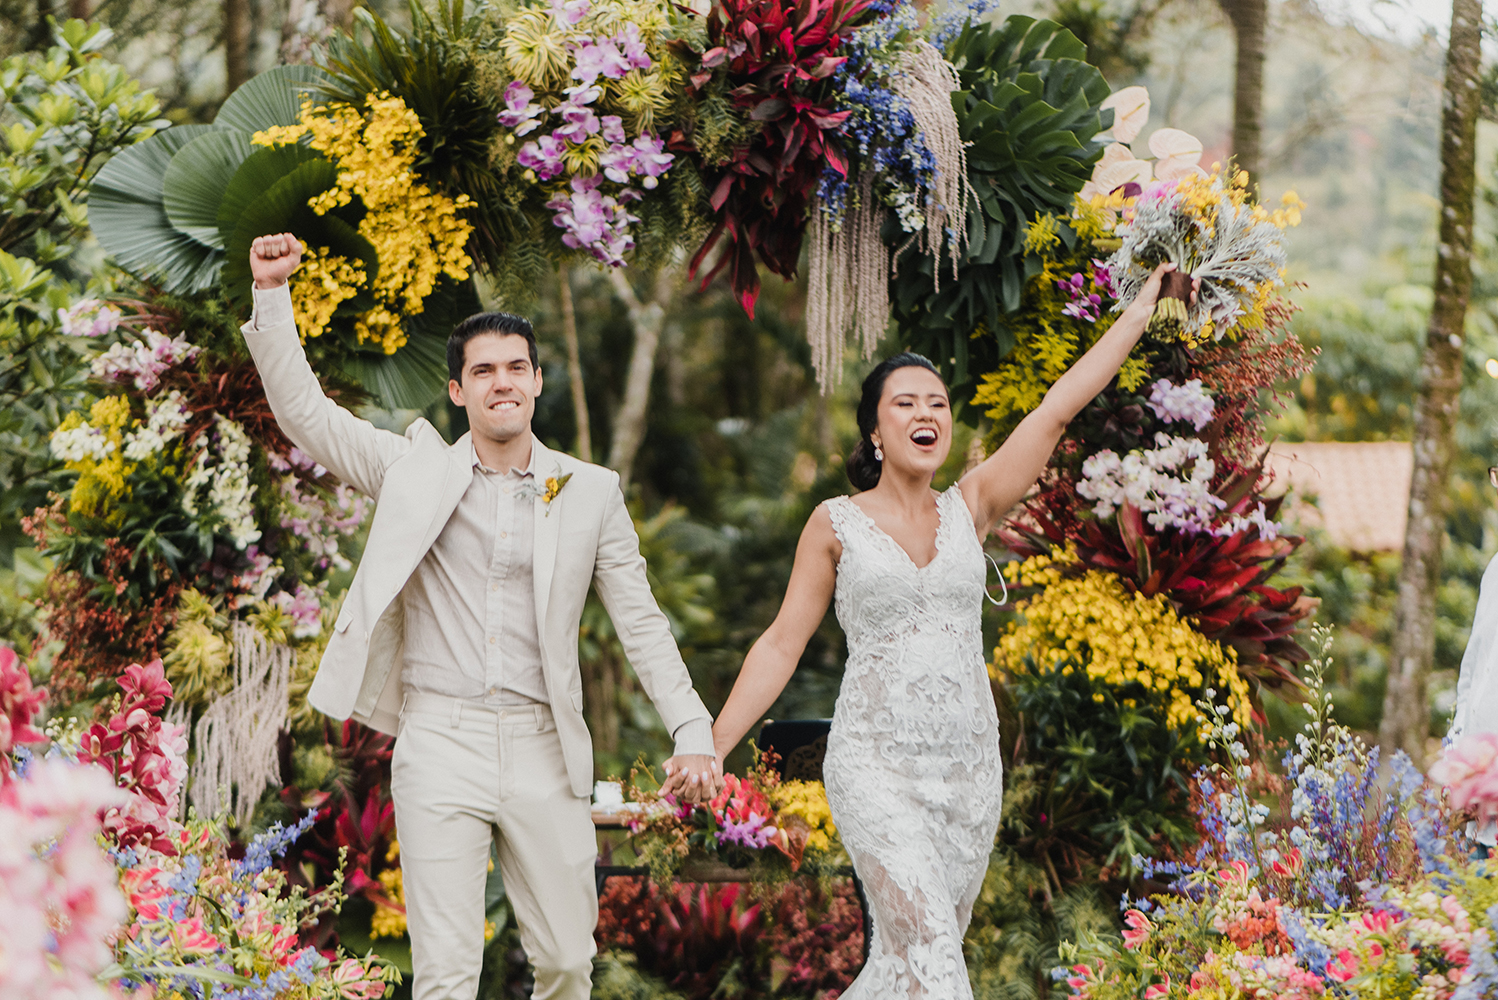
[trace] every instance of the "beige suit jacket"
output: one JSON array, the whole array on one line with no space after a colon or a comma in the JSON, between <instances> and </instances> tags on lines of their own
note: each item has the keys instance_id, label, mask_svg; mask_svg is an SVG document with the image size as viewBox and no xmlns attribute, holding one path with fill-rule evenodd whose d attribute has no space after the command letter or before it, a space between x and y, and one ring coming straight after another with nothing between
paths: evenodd
<instances>
[{"instance_id":1,"label":"beige suit jacket","mask_svg":"<svg viewBox=\"0 0 1498 1000\"><path fill-rule=\"evenodd\" d=\"M279 426L294 444L345 482L377 501L364 553L307 698L314 708L336 719L352 718L394 736L402 703L403 589L464 494L474 470L467 436L450 446L430 423L420 418L402 436L377 428L327 399L307 361L293 322L260 330L242 328ZM692 719L712 720L694 689L668 625L651 592L635 532L615 472L551 450L534 439L536 478L572 476L549 506L538 498L534 505L534 589L543 671L573 794L589 796L593 779L592 743L584 718L578 647L579 623L590 584L597 588L632 666L670 733Z\"/></svg>"}]
</instances>

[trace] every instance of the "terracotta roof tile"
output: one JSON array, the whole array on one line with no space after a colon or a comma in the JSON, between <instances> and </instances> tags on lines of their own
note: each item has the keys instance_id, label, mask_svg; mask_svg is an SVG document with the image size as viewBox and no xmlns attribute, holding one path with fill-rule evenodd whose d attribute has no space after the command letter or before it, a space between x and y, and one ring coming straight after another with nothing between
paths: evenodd
<instances>
[{"instance_id":1,"label":"terracotta roof tile","mask_svg":"<svg viewBox=\"0 0 1498 1000\"><path fill-rule=\"evenodd\" d=\"M1412 466L1412 446L1407 442L1298 442L1273 444L1266 464L1276 479L1268 491L1271 495L1292 494L1281 514L1292 525L1321 527L1335 544L1356 551L1401 551L1407 522Z\"/></svg>"}]
</instances>

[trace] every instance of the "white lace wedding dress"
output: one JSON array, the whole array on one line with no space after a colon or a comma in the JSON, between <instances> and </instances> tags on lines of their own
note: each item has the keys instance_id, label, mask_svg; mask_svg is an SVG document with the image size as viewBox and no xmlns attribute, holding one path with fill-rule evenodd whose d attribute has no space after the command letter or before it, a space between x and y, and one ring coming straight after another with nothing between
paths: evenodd
<instances>
[{"instance_id":1,"label":"white lace wedding dress","mask_svg":"<svg viewBox=\"0 0 1498 1000\"><path fill-rule=\"evenodd\" d=\"M835 610L848 640L849 654L827 746L823 775L834 821L865 888L875 927L868 962L842 1000L891 1000L895 998L955 1000L972 997L961 945L996 835L1003 791L996 711L984 662L980 621L986 566L969 510L956 485L938 497L937 556L921 568L851 500L843 496L826 502L842 552L837 571Z\"/></svg>"}]
</instances>

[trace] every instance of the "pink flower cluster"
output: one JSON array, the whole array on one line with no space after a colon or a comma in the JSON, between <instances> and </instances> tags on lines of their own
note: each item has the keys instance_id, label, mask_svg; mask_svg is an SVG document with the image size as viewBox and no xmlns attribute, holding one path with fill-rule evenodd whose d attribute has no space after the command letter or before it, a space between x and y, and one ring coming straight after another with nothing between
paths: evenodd
<instances>
[{"instance_id":1,"label":"pink flower cluster","mask_svg":"<svg viewBox=\"0 0 1498 1000\"><path fill-rule=\"evenodd\" d=\"M624 264L623 254L635 246L628 227L639 219L628 212L620 200L601 193L602 177L597 175L588 178L574 177L570 183L571 193L562 192L545 204L555 212L553 223L566 231L561 241L569 247L586 250L596 259L608 265L618 267ZM624 199L631 195L639 197L632 189L625 189L619 196Z\"/></svg>"},{"instance_id":2,"label":"pink flower cluster","mask_svg":"<svg viewBox=\"0 0 1498 1000\"><path fill-rule=\"evenodd\" d=\"M365 497L346 485L341 484L333 489L330 495L306 486L297 476L286 476L278 486L285 502L280 517L280 526L290 531L316 560L320 570L331 567L343 570L349 569L349 561L339 552L339 539L353 534L367 520L371 505Z\"/></svg>"},{"instance_id":3,"label":"pink flower cluster","mask_svg":"<svg viewBox=\"0 0 1498 1000\"><path fill-rule=\"evenodd\" d=\"M323 590L319 588L308 587L298 582L294 593L283 590L272 596L271 602L295 621L293 635L298 638L307 638L318 635L323 627L321 618Z\"/></svg>"},{"instance_id":4,"label":"pink flower cluster","mask_svg":"<svg viewBox=\"0 0 1498 1000\"><path fill-rule=\"evenodd\" d=\"M107 335L116 330L122 318L121 312L97 299L82 299L69 308L56 310L58 320L64 335L94 338Z\"/></svg>"},{"instance_id":5,"label":"pink flower cluster","mask_svg":"<svg viewBox=\"0 0 1498 1000\"><path fill-rule=\"evenodd\" d=\"M197 355L200 349L188 343L184 333L172 339L155 330L147 329L141 339L132 344L122 342L112 345L109 350L95 358L90 366L93 377L120 383L131 381L138 390L149 393L158 384L161 373L172 367Z\"/></svg>"},{"instance_id":6,"label":"pink flower cluster","mask_svg":"<svg viewBox=\"0 0 1498 1000\"><path fill-rule=\"evenodd\" d=\"M1100 316L1102 297L1095 292L1088 292L1086 275L1077 271L1070 278L1056 281L1056 288L1069 296L1069 301L1063 307L1063 314L1090 323L1095 323Z\"/></svg>"},{"instance_id":7,"label":"pink flower cluster","mask_svg":"<svg viewBox=\"0 0 1498 1000\"><path fill-rule=\"evenodd\" d=\"M1452 803L1459 810L1476 810L1480 819L1487 820L1498 818L1498 733L1469 733L1447 748L1441 759L1431 766L1429 773L1432 780L1446 787Z\"/></svg>"},{"instance_id":8,"label":"pink flower cluster","mask_svg":"<svg viewBox=\"0 0 1498 1000\"><path fill-rule=\"evenodd\" d=\"M173 691L159 659L147 665L131 664L117 681L124 691L120 707L106 723L96 723L83 734L77 759L82 763L98 763L107 769L127 795L122 805L111 808L104 817L104 833L120 848L150 849L167 854L175 853L169 834L179 805L178 795L187 771L185 727L165 724L158 714Z\"/></svg>"},{"instance_id":9,"label":"pink flower cluster","mask_svg":"<svg viewBox=\"0 0 1498 1000\"><path fill-rule=\"evenodd\" d=\"M119 888L115 866L98 847L99 811L116 807L124 797L101 767L54 759L32 762L21 779L0 787L0 911L5 929L0 938L0 995L10 1000L100 1000L111 995L95 978L114 958L111 940L128 916L128 908Z\"/></svg>"},{"instance_id":10,"label":"pink flower cluster","mask_svg":"<svg viewBox=\"0 0 1498 1000\"><path fill-rule=\"evenodd\" d=\"M0 758L9 757L16 743L35 743L47 741L47 735L33 727L30 722L48 696L44 689L33 689L29 672L12 648L0 646ZM4 786L9 777L9 768L6 760L0 759L0 787Z\"/></svg>"}]
</instances>

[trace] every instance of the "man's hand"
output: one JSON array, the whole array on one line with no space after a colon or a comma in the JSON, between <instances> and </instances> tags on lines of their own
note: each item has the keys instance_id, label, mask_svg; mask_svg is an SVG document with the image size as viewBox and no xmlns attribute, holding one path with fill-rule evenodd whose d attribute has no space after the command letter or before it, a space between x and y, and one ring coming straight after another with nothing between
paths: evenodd
<instances>
[{"instance_id":1,"label":"man's hand","mask_svg":"<svg viewBox=\"0 0 1498 1000\"><path fill-rule=\"evenodd\" d=\"M259 237L253 241L250 254L250 263L255 288L267 289L283 285L300 264L302 249L300 241L290 232Z\"/></svg>"},{"instance_id":2,"label":"man's hand","mask_svg":"<svg viewBox=\"0 0 1498 1000\"><path fill-rule=\"evenodd\" d=\"M661 794L674 794L692 804L703 804L715 797L722 788L722 771L720 759L706 755L685 755L671 757L663 765L667 778L661 788Z\"/></svg>"}]
</instances>

